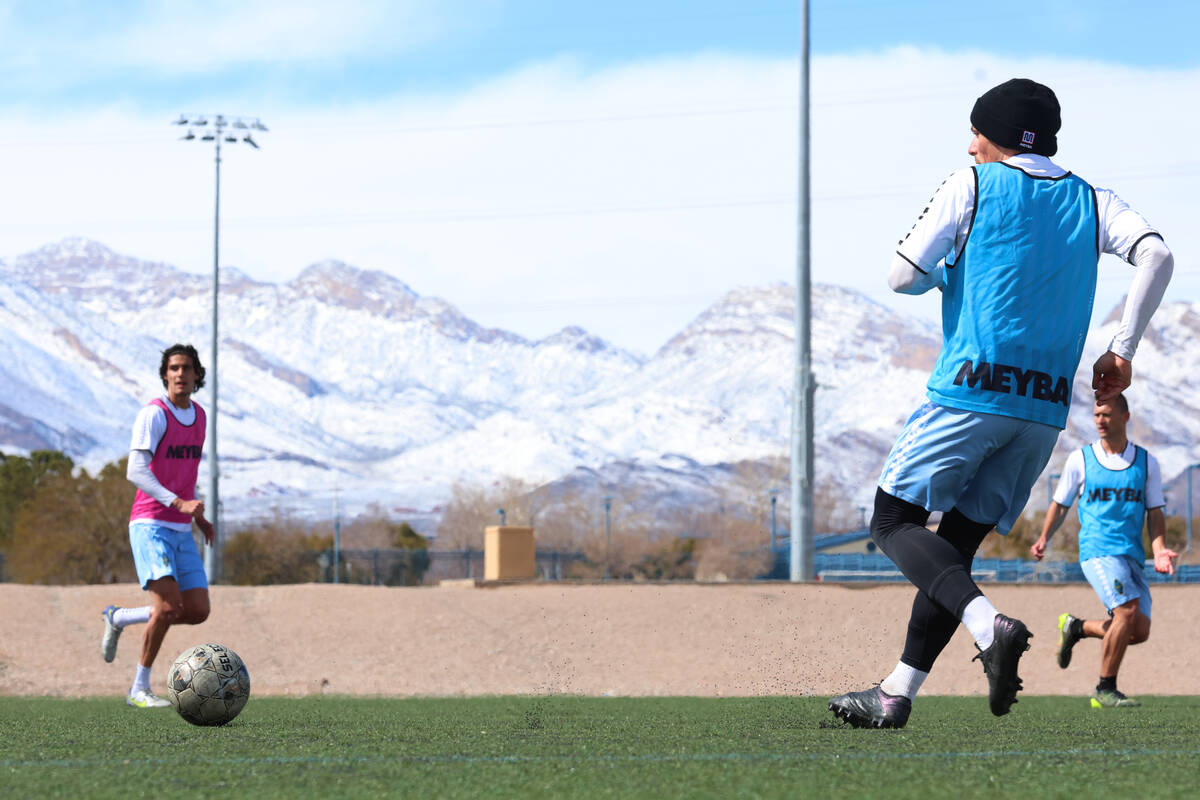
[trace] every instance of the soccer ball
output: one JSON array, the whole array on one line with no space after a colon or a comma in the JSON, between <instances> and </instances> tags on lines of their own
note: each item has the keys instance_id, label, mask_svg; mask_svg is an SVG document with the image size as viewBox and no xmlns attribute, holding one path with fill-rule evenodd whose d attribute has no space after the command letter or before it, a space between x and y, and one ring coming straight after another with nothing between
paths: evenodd
<instances>
[{"instance_id":1,"label":"soccer ball","mask_svg":"<svg viewBox=\"0 0 1200 800\"><path fill-rule=\"evenodd\" d=\"M168 696L178 714L192 724L204 726L217 726L226 724L236 717L248 701L250 693L250 681L248 672L242 659L232 650L219 644L209 643L195 646L181 653L173 664L167 676Z\"/></svg>"}]
</instances>

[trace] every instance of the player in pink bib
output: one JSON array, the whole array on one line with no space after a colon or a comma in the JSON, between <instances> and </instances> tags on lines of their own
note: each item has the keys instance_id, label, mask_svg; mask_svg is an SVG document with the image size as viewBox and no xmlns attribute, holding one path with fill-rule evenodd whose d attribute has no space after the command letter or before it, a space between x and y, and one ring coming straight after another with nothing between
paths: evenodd
<instances>
[{"instance_id":1,"label":"player in pink bib","mask_svg":"<svg viewBox=\"0 0 1200 800\"><path fill-rule=\"evenodd\" d=\"M114 660L120 632L128 624L147 623L135 678L126 703L137 708L169 707L171 703L154 695L150 688L150 671L167 630L172 624L199 624L208 617L210 607L207 578L191 530L193 520L211 546L215 531L204 515L205 505L194 496L206 429L206 412L190 399L193 392L204 385L205 371L193 346L177 344L163 351L159 373L167 393L144 406L134 423L127 477L138 488L130 515L130 539L139 581L152 597L152 605L136 608L106 607L101 652L106 662Z\"/></svg>"}]
</instances>

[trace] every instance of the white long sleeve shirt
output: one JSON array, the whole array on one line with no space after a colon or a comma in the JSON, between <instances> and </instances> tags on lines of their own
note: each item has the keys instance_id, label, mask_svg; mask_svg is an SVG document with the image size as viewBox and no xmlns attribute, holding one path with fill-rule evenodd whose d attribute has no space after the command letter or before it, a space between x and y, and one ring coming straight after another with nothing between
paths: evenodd
<instances>
[{"instance_id":1,"label":"white long sleeve shirt","mask_svg":"<svg viewBox=\"0 0 1200 800\"><path fill-rule=\"evenodd\" d=\"M1131 360L1149 321L1161 301L1173 272L1173 256L1155 229L1111 190L1095 187L1097 209L1099 252L1117 255L1136 268L1119 327L1109 346L1111 352ZM976 184L972 168L967 167L956 171L940 186L911 230L900 242L889 273L889 287L898 293L919 294L942 286L945 257L960 254L966 244L974 214ZM1045 156L1018 153L1004 162L1036 177L1060 177L1068 173Z\"/></svg>"}]
</instances>

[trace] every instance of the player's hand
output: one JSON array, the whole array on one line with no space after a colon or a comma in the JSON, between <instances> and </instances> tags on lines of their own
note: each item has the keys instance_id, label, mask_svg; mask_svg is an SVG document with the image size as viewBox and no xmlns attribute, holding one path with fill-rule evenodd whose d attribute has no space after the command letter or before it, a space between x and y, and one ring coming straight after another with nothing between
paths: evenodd
<instances>
[{"instance_id":1,"label":"player's hand","mask_svg":"<svg viewBox=\"0 0 1200 800\"><path fill-rule=\"evenodd\" d=\"M1039 561L1043 559L1047 542L1044 536L1040 538L1031 545L1030 550L1035 559Z\"/></svg>"},{"instance_id":2,"label":"player's hand","mask_svg":"<svg viewBox=\"0 0 1200 800\"><path fill-rule=\"evenodd\" d=\"M212 547L215 537L215 530L211 523L201 515L194 518L195 522L202 532L206 544Z\"/></svg>"},{"instance_id":3,"label":"player's hand","mask_svg":"<svg viewBox=\"0 0 1200 800\"><path fill-rule=\"evenodd\" d=\"M205 509L204 503L199 500L187 500L177 497L172 503L172 507L183 513L193 517L193 518L203 516Z\"/></svg>"},{"instance_id":4,"label":"player's hand","mask_svg":"<svg viewBox=\"0 0 1200 800\"><path fill-rule=\"evenodd\" d=\"M1157 572L1174 575L1174 559L1179 556L1175 551L1164 548L1154 554L1154 567Z\"/></svg>"},{"instance_id":5,"label":"player's hand","mask_svg":"<svg viewBox=\"0 0 1200 800\"><path fill-rule=\"evenodd\" d=\"M1093 365L1093 374L1092 387L1095 391L1095 398L1098 403L1104 403L1111 400L1130 386L1132 379L1132 365L1130 361L1121 357L1110 351L1106 351Z\"/></svg>"}]
</instances>

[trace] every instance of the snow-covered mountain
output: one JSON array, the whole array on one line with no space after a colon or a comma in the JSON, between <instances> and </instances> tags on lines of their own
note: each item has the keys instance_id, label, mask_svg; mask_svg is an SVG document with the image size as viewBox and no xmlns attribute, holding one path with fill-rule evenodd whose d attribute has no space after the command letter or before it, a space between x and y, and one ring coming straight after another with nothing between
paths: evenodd
<instances>
[{"instance_id":1,"label":"snow-covered mountain","mask_svg":"<svg viewBox=\"0 0 1200 800\"><path fill-rule=\"evenodd\" d=\"M327 502L337 486L344 502L430 510L444 502L453 483L486 483L508 475L538 484L559 480L642 480L679 489L655 495L684 503L728 477L730 464L784 456L788 449L793 354L793 291L786 284L733 290L648 359L623 351L575 327L538 341L477 325L444 300L421 296L390 275L325 260L283 284L259 283L234 270L222 271L219 430L223 501L228 514L251 514L273 505L303 514ZM160 350L176 341L193 342L210 364L211 278L113 253L94 241L69 239L0 264L0 448L9 453L54 447L90 467L120 458L128 447L129 426L138 407L162 390L156 374ZM941 339L938 329L837 286L816 286L814 290L813 358L818 481L843 495L848 508L869 504L878 469L904 419L918 403ZM1135 435L1156 452L1170 481L1192 462L1200 424L1197 355L1187 345L1200 329L1200 303L1162 308L1136 362ZM1083 371L1062 453L1093 434ZM1114 319L1090 337L1085 364L1107 345ZM1057 455L1047 472L1062 467Z\"/></svg>"}]
</instances>

